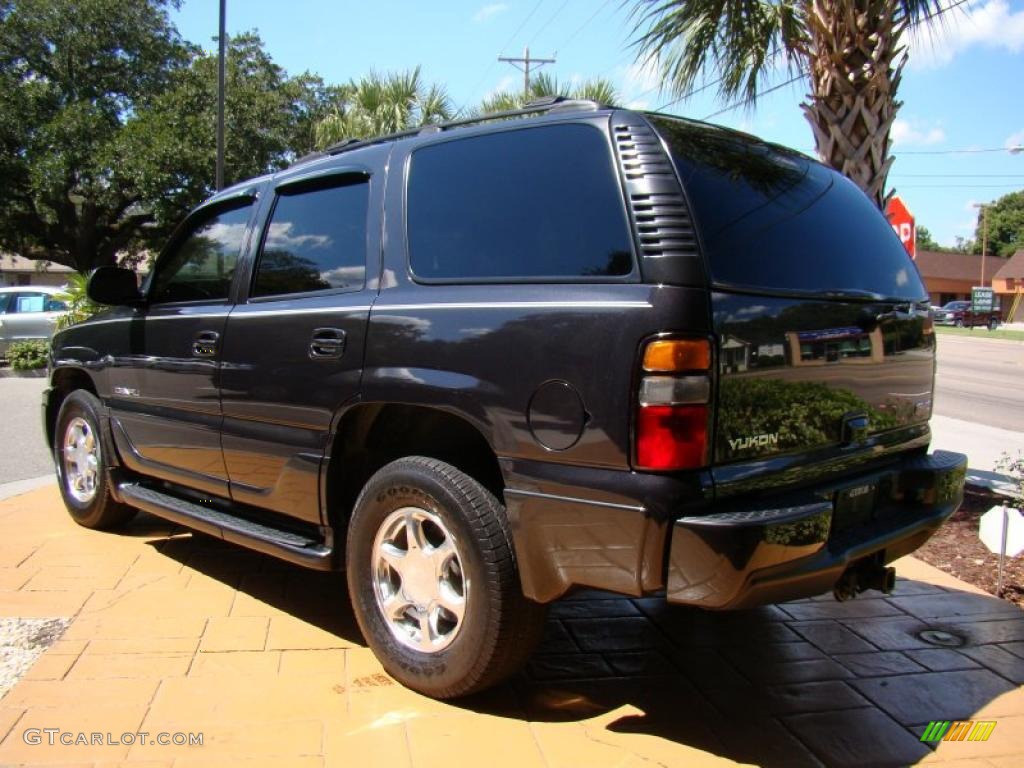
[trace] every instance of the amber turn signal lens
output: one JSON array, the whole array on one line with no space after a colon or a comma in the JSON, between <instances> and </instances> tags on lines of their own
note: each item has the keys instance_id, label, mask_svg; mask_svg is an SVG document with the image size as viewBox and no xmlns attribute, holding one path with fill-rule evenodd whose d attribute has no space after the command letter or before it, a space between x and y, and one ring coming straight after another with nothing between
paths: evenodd
<instances>
[{"instance_id":1,"label":"amber turn signal lens","mask_svg":"<svg viewBox=\"0 0 1024 768\"><path fill-rule=\"evenodd\" d=\"M657 372L673 372L693 370L706 370L710 368L711 362L710 343L704 339L697 340L658 340L650 342L644 350L643 367L646 371Z\"/></svg>"}]
</instances>

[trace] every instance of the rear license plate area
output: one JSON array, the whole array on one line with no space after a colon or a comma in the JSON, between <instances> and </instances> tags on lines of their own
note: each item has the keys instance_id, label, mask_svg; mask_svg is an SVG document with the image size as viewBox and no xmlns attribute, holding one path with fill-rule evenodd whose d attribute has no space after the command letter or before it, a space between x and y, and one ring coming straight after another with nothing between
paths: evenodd
<instances>
[{"instance_id":1,"label":"rear license plate area","mask_svg":"<svg viewBox=\"0 0 1024 768\"><path fill-rule=\"evenodd\" d=\"M833 500L834 515L831 531L833 535L869 524L874 518L877 505L878 493L878 483L865 483L836 491Z\"/></svg>"}]
</instances>

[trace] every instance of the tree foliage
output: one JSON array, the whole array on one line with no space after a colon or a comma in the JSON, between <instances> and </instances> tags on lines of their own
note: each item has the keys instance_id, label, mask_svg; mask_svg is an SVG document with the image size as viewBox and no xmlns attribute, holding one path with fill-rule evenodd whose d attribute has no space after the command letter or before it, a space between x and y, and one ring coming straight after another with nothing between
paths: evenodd
<instances>
[{"instance_id":1,"label":"tree foliage","mask_svg":"<svg viewBox=\"0 0 1024 768\"><path fill-rule=\"evenodd\" d=\"M418 67L411 71L382 74L375 72L335 89L330 95L331 101L323 116L316 122L313 135L316 146L322 149L344 139L357 139L386 134L451 119L456 111L445 88L439 84L424 84Z\"/></svg>"},{"instance_id":2,"label":"tree foliage","mask_svg":"<svg viewBox=\"0 0 1024 768\"><path fill-rule=\"evenodd\" d=\"M187 66L190 51L168 19L166 0L0 0L0 146L0 175L0 246L30 258L45 258L80 269L110 262L154 216L142 208L143 196L124 168L122 136L125 124L171 86L176 73Z\"/></svg>"},{"instance_id":3,"label":"tree foliage","mask_svg":"<svg viewBox=\"0 0 1024 768\"><path fill-rule=\"evenodd\" d=\"M943 0L746 0L742 2L715 0L633 0L639 59L659 64L669 92L682 98L704 78L716 87L723 100L740 99L752 106L780 65L800 80L806 76L811 92L802 107L814 133L817 152L823 161L851 178L882 208L886 199L885 184L891 161L889 133L899 107L896 95L906 54L900 39L912 23L943 10Z\"/></svg>"},{"instance_id":4,"label":"tree foliage","mask_svg":"<svg viewBox=\"0 0 1024 768\"><path fill-rule=\"evenodd\" d=\"M1017 191L1003 196L994 202L985 206L985 210L979 210L972 250L976 253L981 253L985 225L984 218L987 211L987 223L986 252L990 255L995 255L1007 258L1024 248L1024 191Z\"/></svg>"},{"instance_id":5,"label":"tree foliage","mask_svg":"<svg viewBox=\"0 0 1024 768\"><path fill-rule=\"evenodd\" d=\"M215 162L216 57L182 40L167 14L177 0L0 0L0 175L0 248L32 258L51 260L83 272L162 241L185 212L213 191ZM235 181L275 169L313 148L313 129L333 95L318 77L307 74L292 78L273 62L255 33L232 38L228 50L226 177Z\"/></svg>"},{"instance_id":6,"label":"tree foliage","mask_svg":"<svg viewBox=\"0 0 1024 768\"><path fill-rule=\"evenodd\" d=\"M476 115L523 108L530 101L549 96L561 96L572 99L591 100L611 106L617 106L620 101L619 94L609 80L597 78L574 84L559 82L557 78L543 72L531 79L529 92L517 91L504 91L496 93L483 100L472 112Z\"/></svg>"},{"instance_id":7,"label":"tree foliage","mask_svg":"<svg viewBox=\"0 0 1024 768\"><path fill-rule=\"evenodd\" d=\"M916 245L918 249L937 251L942 249L938 242L937 242L926 227L922 226L916 226Z\"/></svg>"}]
</instances>

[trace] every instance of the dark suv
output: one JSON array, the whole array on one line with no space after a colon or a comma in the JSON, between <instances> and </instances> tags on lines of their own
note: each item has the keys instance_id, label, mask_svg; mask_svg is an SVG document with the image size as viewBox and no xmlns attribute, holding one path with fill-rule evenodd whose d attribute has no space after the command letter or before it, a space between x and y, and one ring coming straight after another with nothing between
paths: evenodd
<instances>
[{"instance_id":1,"label":"dark suv","mask_svg":"<svg viewBox=\"0 0 1024 768\"><path fill-rule=\"evenodd\" d=\"M65 502L75 521L92 528L114 527L139 509L310 568L345 569L354 611L367 641L393 677L434 697L454 697L490 686L520 668L540 635L545 604L581 586L717 609L732 609L834 591L840 599L894 584L890 561L919 547L962 502L965 457L929 450L935 341L923 282L883 215L847 179L799 154L708 124L575 102L554 102L517 112L338 146L282 172L231 187L200 206L173 236L140 292L131 273L107 267L91 276L90 296L114 308L56 336L44 415Z\"/></svg>"}]
</instances>

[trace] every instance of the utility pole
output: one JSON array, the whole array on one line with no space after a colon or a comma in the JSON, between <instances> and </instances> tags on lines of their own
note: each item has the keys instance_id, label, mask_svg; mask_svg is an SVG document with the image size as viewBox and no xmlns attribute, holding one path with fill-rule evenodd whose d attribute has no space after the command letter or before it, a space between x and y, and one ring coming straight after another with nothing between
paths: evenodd
<instances>
[{"instance_id":1,"label":"utility pole","mask_svg":"<svg viewBox=\"0 0 1024 768\"><path fill-rule=\"evenodd\" d=\"M498 57L499 62L507 62L524 72L524 96L528 97L530 90L530 76L531 64L535 64L539 66L550 63L555 63L557 59L533 58L530 57L529 46L524 48L524 54L522 58L514 57Z\"/></svg>"},{"instance_id":2,"label":"utility pole","mask_svg":"<svg viewBox=\"0 0 1024 768\"><path fill-rule=\"evenodd\" d=\"M982 203L975 203L972 207L981 209L983 221L983 237L981 259L981 275L980 286L985 287L985 262L987 247L987 211L990 204Z\"/></svg>"},{"instance_id":3,"label":"utility pole","mask_svg":"<svg viewBox=\"0 0 1024 768\"><path fill-rule=\"evenodd\" d=\"M225 143L224 129L225 115L225 69L226 47L226 0L220 0L219 7L219 24L218 89L217 119L216 132L216 162L215 185L218 191L224 188L224 165Z\"/></svg>"}]
</instances>

